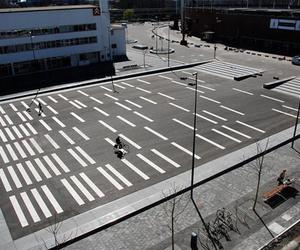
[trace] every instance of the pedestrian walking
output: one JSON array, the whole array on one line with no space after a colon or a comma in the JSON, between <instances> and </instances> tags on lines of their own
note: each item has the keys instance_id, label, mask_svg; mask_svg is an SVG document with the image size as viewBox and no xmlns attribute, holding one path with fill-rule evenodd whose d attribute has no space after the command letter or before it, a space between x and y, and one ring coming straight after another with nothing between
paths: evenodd
<instances>
[{"instance_id":1,"label":"pedestrian walking","mask_svg":"<svg viewBox=\"0 0 300 250\"><path fill-rule=\"evenodd\" d=\"M278 185L278 186L284 184L286 177L286 172L288 172L284 169L280 174L278 178L277 177Z\"/></svg>"},{"instance_id":2,"label":"pedestrian walking","mask_svg":"<svg viewBox=\"0 0 300 250\"><path fill-rule=\"evenodd\" d=\"M41 102L38 102L38 107L39 111L38 109L38 115L40 116L43 112L43 110Z\"/></svg>"}]
</instances>

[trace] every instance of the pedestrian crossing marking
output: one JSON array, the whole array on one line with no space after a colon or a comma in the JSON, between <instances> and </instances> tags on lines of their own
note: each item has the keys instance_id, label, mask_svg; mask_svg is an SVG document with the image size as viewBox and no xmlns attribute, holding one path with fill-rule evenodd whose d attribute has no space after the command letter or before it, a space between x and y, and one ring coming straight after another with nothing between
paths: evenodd
<instances>
[{"instance_id":1,"label":"pedestrian crossing marking","mask_svg":"<svg viewBox=\"0 0 300 250\"><path fill-rule=\"evenodd\" d=\"M48 179L52 177L51 175L46 168L39 158L35 158L37 159L34 159L36 163L40 169L43 173L46 178Z\"/></svg>"},{"instance_id":2,"label":"pedestrian crossing marking","mask_svg":"<svg viewBox=\"0 0 300 250\"><path fill-rule=\"evenodd\" d=\"M44 135L46 138L55 149L59 149L60 147L51 137L50 135L46 134Z\"/></svg>"},{"instance_id":3,"label":"pedestrian crossing marking","mask_svg":"<svg viewBox=\"0 0 300 250\"><path fill-rule=\"evenodd\" d=\"M7 114L5 115L4 116L4 117L7 121L9 125L13 125L13 122L12 121Z\"/></svg>"},{"instance_id":4,"label":"pedestrian crossing marking","mask_svg":"<svg viewBox=\"0 0 300 250\"><path fill-rule=\"evenodd\" d=\"M67 190L78 204L80 206L86 203L82 200L82 199L74 189L69 183L66 179L62 179L61 181L63 185L64 185Z\"/></svg>"},{"instance_id":5,"label":"pedestrian crossing marking","mask_svg":"<svg viewBox=\"0 0 300 250\"><path fill-rule=\"evenodd\" d=\"M147 158L141 154L137 154L137 156L153 168L159 172L163 174L164 172L165 174L165 170L164 170L151 161Z\"/></svg>"},{"instance_id":6,"label":"pedestrian crossing marking","mask_svg":"<svg viewBox=\"0 0 300 250\"><path fill-rule=\"evenodd\" d=\"M4 143L8 141L6 137L0 128L0 137L1 139Z\"/></svg>"},{"instance_id":7,"label":"pedestrian crossing marking","mask_svg":"<svg viewBox=\"0 0 300 250\"><path fill-rule=\"evenodd\" d=\"M27 166L31 172L37 182L43 181L42 180L42 179L38 172L36 170L33 165L30 161L27 161L25 162Z\"/></svg>"},{"instance_id":8,"label":"pedestrian crossing marking","mask_svg":"<svg viewBox=\"0 0 300 250\"><path fill-rule=\"evenodd\" d=\"M147 81L139 79L137 79L137 81L150 85L151 83Z\"/></svg>"},{"instance_id":9,"label":"pedestrian crossing marking","mask_svg":"<svg viewBox=\"0 0 300 250\"><path fill-rule=\"evenodd\" d=\"M50 168L51 168L55 175L61 175L61 173L53 163L48 156L43 156L43 158Z\"/></svg>"},{"instance_id":10,"label":"pedestrian crossing marking","mask_svg":"<svg viewBox=\"0 0 300 250\"><path fill-rule=\"evenodd\" d=\"M129 100L124 100L127 102L131 104L136 107L141 108L142 108L142 106L134 102Z\"/></svg>"},{"instance_id":11,"label":"pedestrian crossing marking","mask_svg":"<svg viewBox=\"0 0 300 250\"><path fill-rule=\"evenodd\" d=\"M101 167L98 167L97 169L107 180L119 190L122 190L123 188L114 178Z\"/></svg>"},{"instance_id":12,"label":"pedestrian crossing marking","mask_svg":"<svg viewBox=\"0 0 300 250\"><path fill-rule=\"evenodd\" d=\"M2 147L1 145L0 147L0 154L4 162L4 163L8 163L9 161L9 160L5 152Z\"/></svg>"},{"instance_id":13,"label":"pedestrian crossing marking","mask_svg":"<svg viewBox=\"0 0 300 250\"><path fill-rule=\"evenodd\" d=\"M179 124L180 124L192 130L194 130L194 128L194 127L187 124L186 123L179 120L175 118L172 119L172 120ZM195 129L196 131L197 129L198 128Z\"/></svg>"},{"instance_id":14,"label":"pedestrian crossing marking","mask_svg":"<svg viewBox=\"0 0 300 250\"><path fill-rule=\"evenodd\" d=\"M297 97L299 97L300 93L300 78L295 78L282 84L278 87L271 89L274 91L280 92Z\"/></svg>"},{"instance_id":15,"label":"pedestrian crossing marking","mask_svg":"<svg viewBox=\"0 0 300 250\"><path fill-rule=\"evenodd\" d=\"M109 164L104 165L119 179L127 186L129 187L132 186L132 183L126 178L118 171L112 166Z\"/></svg>"},{"instance_id":16,"label":"pedestrian crossing marking","mask_svg":"<svg viewBox=\"0 0 300 250\"><path fill-rule=\"evenodd\" d=\"M272 112L273 111L289 116L294 118L298 118L297 117L296 115L293 115L289 113L276 109L272 108Z\"/></svg>"},{"instance_id":17,"label":"pedestrian crossing marking","mask_svg":"<svg viewBox=\"0 0 300 250\"><path fill-rule=\"evenodd\" d=\"M57 117L52 117L52 118L56 123L57 121L57 125L58 124L62 127L64 127L62 128L66 127L64 123L60 121Z\"/></svg>"},{"instance_id":18,"label":"pedestrian crossing marking","mask_svg":"<svg viewBox=\"0 0 300 250\"><path fill-rule=\"evenodd\" d=\"M78 92L85 96L90 96L88 94L83 91L79 90L76 92Z\"/></svg>"},{"instance_id":19,"label":"pedestrian crossing marking","mask_svg":"<svg viewBox=\"0 0 300 250\"><path fill-rule=\"evenodd\" d=\"M95 164L96 163L83 149L79 146L74 147L79 151L77 152L80 152L83 157L91 163L89 164Z\"/></svg>"},{"instance_id":20,"label":"pedestrian crossing marking","mask_svg":"<svg viewBox=\"0 0 300 250\"><path fill-rule=\"evenodd\" d=\"M154 121L150 118L136 111L133 112L133 113L148 121L151 122L152 122Z\"/></svg>"},{"instance_id":21,"label":"pedestrian crossing marking","mask_svg":"<svg viewBox=\"0 0 300 250\"><path fill-rule=\"evenodd\" d=\"M26 192L24 192L20 193L20 194L32 218L35 223L41 220L40 219L40 218L35 209L28 196Z\"/></svg>"},{"instance_id":22,"label":"pedestrian crossing marking","mask_svg":"<svg viewBox=\"0 0 300 250\"><path fill-rule=\"evenodd\" d=\"M135 88L146 93L150 93L148 94L152 93L152 92L143 88L137 87Z\"/></svg>"},{"instance_id":23,"label":"pedestrian crossing marking","mask_svg":"<svg viewBox=\"0 0 300 250\"><path fill-rule=\"evenodd\" d=\"M48 96L49 99L55 103L57 103L57 100L51 96Z\"/></svg>"},{"instance_id":24,"label":"pedestrian crossing marking","mask_svg":"<svg viewBox=\"0 0 300 250\"><path fill-rule=\"evenodd\" d=\"M5 112L2 107L1 105L0 108L0 112L3 114L5 114Z\"/></svg>"},{"instance_id":25,"label":"pedestrian crossing marking","mask_svg":"<svg viewBox=\"0 0 300 250\"><path fill-rule=\"evenodd\" d=\"M101 198L105 196L103 192L97 187L85 173L81 173L78 175L80 175L82 179L86 182L93 191Z\"/></svg>"},{"instance_id":26,"label":"pedestrian crossing marking","mask_svg":"<svg viewBox=\"0 0 300 250\"><path fill-rule=\"evenodd\" d=\"M26 119L22 114L23 113L17 112L17 114L23 122L24 122L28 121Z\"/></svg>"},{"instance_id":27,"label":"pedestrian crossing marking","mask_svg":"<svg viewBox=\"0 0 300 250\"><path fill-rule=\"evenodd\" d=\"M33 118L27 111L23 111L23 115L24 113L25 115L29 120L33 120Z\"/></svg>"},{"instance_id":28,"label":"pedestrian crossing marking","mask_svg":"<svg viewBox=\"0 0 300 250\"><path fill-rule=\"evenodd\" d=\"M177 108L186 112L190 112L191 111L181 106L170 102L169 104Z\"/></svg>"},{"instance_id":29,"label":"pedestrian crossing marking","mask_svg":"<svg viewBox=\"0 0 300 250\"><path fill-rule=\"evenodd\" d=\"M16 133L19 139L23 138L23 136L20 132L16 126L12 126L13 131Z\"/></svg>"},{"instance_id":30,"label":"pedestrian crossing marking","mask_svg":"<svg viewBox=\"0 0 300 250\"><path fill-rule=\"evenodd\" d=\"M58 94L58 96L67 101L70 100L68 98L61 94Z\"/></svg>"},{"instance_id":31,"label":"pedestrian crossing marking","mask_svg":"<svg viewBox=\"0 0 300 250\"><path fill-rule=\"evenodd\" d=\"M42 125L49 131L52 131L52 128L43 120L39 120Z\"/></svg>"},{"instance_id":32,"label":"pedestrian crossing marking","mask_svg":"<svg viewBox=\"0 0 300 250\"><path fill-rule=\"evenodd\" d=\"M27 185L31 185L32 183L31 179L30 178L24 168L22 164L20 163L19 162L16 166L18 167L19 171L21 174Z\"/></svg>"},{"instance_id":33,"label":"pedestrian crossing marking","mask_svg":"<svg viewBox=\"0 0 300 250\"><path fill-rule=\"evenodd\" d=\"M214 124L218 124L219 123L215 121L204 116L197 113L196 112L196 116L205 120L209 122ZM195 114L194 112L193 114Z\"/></svg>"},{"instance_id":34,"label":"pedestrian crossing marking","mask_svg":"<svg viewBox=\"0 0 300 250\"><path fill-rule=\"evenodd\" d=\"M52 216L51 212L50 211L42 198L38 192L36 188L32 189L31 188L31 192L37 202L43 213L46 219L47 218L48 218Z\"/></svg>"},{"instance_id":35,"label":"pedestrian crossing marking","mask_svg":"<svg viewBox=\"0 0 300 250\"><path fill-rule=\"evenodd\" d=\"M7 167L8 172L9 172L12 179L16 187L17 188L21 188L22 186L22 185L17 175L12 167L13 166L8 166L10 167Z\"/></svg>"},{"instance_id":36,"label":"pedestrian crossing marking","mask_svg":"<svg viewBox=\"0 0 300 250\"><path fill-rule=\"evenodd\" d=\"M0 122L3 127L7 125L6 124L0 115Z\"/></svg>"},{"instance_id":37,"label":"pedestrian crossing marking","mask_svg":"<svg viewBox=\"0 0 300 250\"><path fill-rule=\"evenodd\" d=\"M53 108L49 105L47 106L46 106L50 111L56 115L59 113Z\"/></svg>"},{"instance_id":38,"label":"pedestrian crossing marking","mask_svg":"<svg viewBox=\"0 0 300 250\"><path fill-rule=\"evenodd\" d=\"M103 121L101 120L97 121L100 123L114 133L115 133L117 132L118 131Z\"/></svg>"},{"instance_id":39,"label":"pedestrian crossing marking","mask_svg":"<svg viewBox=\"0 0 300 250\"><path fill-rule=\"evenodd\" d=\"M257 128L253 126L240 121L235 121L238 123L242 125L257 131L263 133L265 133L265 131Z\"/></svg>"},{"instance_id":40,"label":"pedestrian crossing marking","mask_svg":"<svg viewBox=\"0 0 300 250\"><path fill-rule=\"evenodd\" d=\"M225 149L225 147L207 138L201 135L197 134L196 133L196 137L197 137L211 144L212 145L217 147L223 150Z\"/></svg>"},{"instance_id":41,"label":"pedestrian crossing marking","mask_svg":"<svg viewBox=\"0 0 300 250\"><path fill-rule=\"evenodd\" d=\"M31 138L29 139L32 144L35 148L40 154L44 153L44 152L37 142L36 142L34 138Z\"/></svg>"},{"instance_id":42,"label":"pedestrian crossing marking","mask_svg":"<svg viewBox=\"0 0 300 250\"><path fill-rule=\"evenodd\" d=\"M18 158L15 152L11 146L10 144L6 144L6 147L10 154L13 160L16 161L18 160Z\"/></svg>"},{"instance_id":43,"label":"pedestrian crossing marking","mask_svg":"<svg viewBox=\"0 0 300 250\"><path fill-rule=\"evenodd\" d=\"M73 127L74 130L82 137L86 140L90 140L91 139L80 130L76 127Z\"/></svg>"},{"instance_id":44,"label":"pedestrian crossing marking","mask_svg":"<svg viewBox=\"0 0 300 250\"><path fill-rule=\"evenodd\" d=\"M193 153L189 150L174 142L170 143L174 146L187 154L190 154L188 155L193 156ZM202 158L196 154L194 154L194 158L198 160Z\"/></svg>"},{"instance_id":45,"label":"pedestrian crossing marking","mask_svg":"<svg viewBox=\"0 0 300 250\"><path fill-rule=\"evenodd\" d=\"M78 109L82 109L82 107L74 102L73 101L69 101L69 103L76 107Z\"/></svg>"},{"instance_id":46,"label":"pedestrian crossing marking","mask_svg":"<svg viewBox=\"0 0 300 250\"><path fill-rule=\"evenodd\" d=\"M39 98L37 98L40 103L46 106L47 104L43 99Z\"/></svg>"},{"instance_id":47,"label":"pedestrian crossing marking","mask_svg":"<svg viewBox=\"0 0 300 250\"><path fill-rule=\"evenodd\" d=\"M58 214L63 212L63 210L53 195L49 189L46 185L42 185L44 186L41 186L41 188L44 192L46 196Z\"/></svg>"},{"instance_id":48,"label":"pedestrian crossing marking","mask_svg":"<svg viewBox=\"0 0 300 250\"><path fill-rule=\"evenodd\" d=\"M144 128L148 131L155 135L164 140L168 140L169 139L158 132L146 126Z\"/></svg>"},{"instance_id":49,"label":"pedestrian crossing marking","mask_svg":"<svg viewBox=\"0 0 300 250\"><path fill-rule=\"evenodd\" d=\"M15 137L14 136L8 127L7 127L5 128L4 128L6 132L10 139L11 140L15 140Z\"/></svg>"},{"instance_id":50,"label":"pedestrian crossing marking","mask_svg":"<svg viewBox=\"0 0 300 250\"><path fill-rule=\"evenodd\" d=\"M79 162L81 166L86 167L87 165L78 155L73 149L68 149L68 152Z\"/></svg>"},{"instance_id":51,"label":"pedestrian crossing marking","mask_svg":"<svg viewBox=\"0 0 300 250\"><path fill-rule=\"evenodd\" d=\"M32 149L31 147L26 140L22 140L22 142L24 146L32 157L33 155L34 157L35 153Z\"/></svg>"},{"instance_id":52,"label":"pedestrian crossing marking","mask_svg":"<svg viewBox=\"0 0 300 250\"><path fill-rule=\"evenodd\" d=\"M87 108L87 106L78 100L75 99L74 102L75 102L84 108Z\"/></svg>"},{"instance_id":53,"label":"pedestrian crossing marking","mask_svg":"<svg viewBox=\"0 0 300 250\"><path fill-rule=\"evenodd\" d=\"M103 102L98 99L94 97L90 96L90 100L91 99L100 104L103 104Z\"/></svg>"},{"instance_id":54,"label":"pedestrian crossing marking","mask_svg":"<svg viewBox=\"0 0 300 250\"><path fill-rule=\"evenodd\" d=\"M114 100L118 101L119 99L108 94L103 94L106 96Z\"/></svg>"},{"instance_id":55,"label":"pedestrian crossing marking","mask_svg":"<svg viewBox=\"0 0 300 250\"><path fill-rule=\"evenodd\" d=\"M173 100L177 100L175 98L168 95L164 94L160 92L158 92L158 95L160 95L167 98Z\"/></svg>"},{"instance_id":56,"label":"pedestrian crossing marking","mask_svg":"<svg viewBox=\"0 0 300 250\"><path fill-rule=\"evenodd\" d=\"M27 156L18 142L14 142L14 144L20 154L23 159L26 158L27 158Z\"/></svg>"},{"instance_id":57,"label":"pedestrian crossing marking","mask_svg":"<svg viewBox=\"0 0 300 250\"><path fill-rule=\"evenodd\" d=\"M117 116L117 118L124 122L132 127L136 127L137 126L133 123L129 121L128 120L121 116Z\"/></svg>"},{"instance_id":58,"label":"pedestrian crossing marking","mask_svg":"<svg viewBox=\"0 0 300 250\"><path fill-rule=\"evenodd\" d=\"M245 134L229 127L224 125L222 125L222 127L230 131L240 135L248 139L251 139L252 137Z\"/></svg>"},{"instance_id":59,"label":"pedestrian crossing marking","mask_svg":"<svg viewBox=\"0 0 300 250\"><path fill-rule=\"evenodd\" d=\"M117 102L114 103L121 107L127 110L131 111L132 109L121 103Z\"/></svg>"},{"instance_id":60,"label":"pedestrian crossing marking","mask_svg":"<svg viewBox=\"0 0 300 250\"><path fill-rule=\"evenodd\" d=\"M58 132L72 145L76 143L66 134L66 133L61 130Z\"/></svg>"},{"instance_id":61,"label":"pedestrian crossing marking","mask_svg":"<svg viewBox=\"0 0 300 250\"><path fill-rule=\"evenodd\" d=\"M226 121L228 120L225 118L210 112L205 110L203 110L203 112L212 116L221 120Z\"/></svg>"},{"instance_id":62,"label":"pedestrian crossing marking","mask_svg":"<svg viewBox=\"0 0 300 250\"><path fill-rule=\"evenodd\" d=\"M216 129L213 129L211 130L219 134L232 140L236 142L240 143L243 142L235 138L234 137L227 134Z\"/></svg>"},{"instance_id":63,"label":"pedestrian crossing marking","mask_svg":"<svg viewBox=\"0 0 300 250\"><path fill-rule=\"evenodd\" d=\"M215 103L219 104L222 103L218 101L208 97L201 95L199 97L204 99Z\"/></svg>"},{"instance_id":64,"label":"pedestrian crossing marking","mask_svg":"<svg viewBox=\"0 0 300 250\"><path fill-rule=\"evenodd\" d=\"M121 84L122 84L129 87L134 87L134 86L130 84L125 82L121 82Z\"/></svg>"},{"instance_id":65,"label":"pedestrian crossing marking","mask_svg":"<svg viewBox=\"0 0 300 250\"><path fill-rule=\"evenodd\" d=\"M58 164L64 171L65 172L67 173L71 171L70 170L58 156L58 155L54 153L52 154L51 155Z\"/></svg>"},{"instance_id":66,"label":"pedestrian crossing marking","mask_svg":"<svg viewBox=\"0 0 300 250\"><path fill-rule=\"evenodd\" d=\"M95 110L102 114L106 116L109 116L109 114L97 107L93 107Z\"/></svg>"},{"instance_id":67,"label":"pedestrian crossing marking","mask_svg":"<svg viewBox=\"0 0 300 250\"><path fill-rule=\"evenodd\" d=\"M114 86L118 86L117 87L122 89L126 89L127 88L118 84L114 84Z\"/></svg>"},{"instance_id":68,"label":"pedestrian crossing marking","mask_svg":"<svg viewBox=\"0 0 300 250\"><path fill-rule=\"evenodd\" d=\"M78 179L77 177L73 175L73 176L70 177L70 178L73 182L84 195L89 201L94 201L95 199L91 194Z\"/></svg>"},{"instance_id":69,"label":"pedestrian crossing marking","mask_svg":"<svg viewBox=\"0 0 300 250\"><path fill-rule=\"evenodd\" d=\"M185 88L193 91L195 91L195 89L190 87L187 87ZM206 93L197 89L197 92L202 94Z\"/></svg>"},{"instance_id":70,"label":"pedestrian crossing marking","mask_svg":"<svg viewBox=\"0 0 300 250\"><path fill-rule=\"evenodd\" d=\"M12 104L9 104L13 110L13 111L17 112L18 110L15 106L15 105L11 103Z\"/></svg>"},{"instance_id":71,"label":"pedestrian crossing marking","mask_svg":"<svg viewBox=\"0 0 300 250\"><path fill-rule=\"evenodd\" d=\"M177 168L181 167L181 165L177 163L168 157L157 150L155 149L151 149L152 152L157 155L161 158L168 162L172 165L176 167Z\"/></svg>"},{"instance_id":72,"label":"pedestrian crossing marking","mask_svg":"<svg viewBox=\"0 0 300 250\"><path fill-rule=\"evenodd\" d=\"M24 109L29 109L30 107L23 101L21 101L21 104L26 108Z\"/></svg>"},{"instance_id":73,"label":"pedestrian crossing marking","mask_svg":"<svg viewBox=\"0 0 300 250\"><path fill-rule=\"evenodd\" d=\"M0 169L0 178L6 191L7 192L12 191L12 189L8 180L5 174L3 169Z\"/></svg>"},{"instance_id":74,"label":"pedestrian crossing marking","mask_svg":"<svg viewBox=\"0 0 300 250\"><path fill-rule=\"evenodd\" d=\"M69 113L78 120L83 123L84 122L86 121L79 116L73 112Z\"/></svg>"},{"instance_id":75,"label":"pedestrian crossing marking","mask_svg":"<svg viewBox=\"0 0 300 250\"><path fill-rule=\"evenodd\" d=\"M122 159L121 161L125 164L131 169L139 175L145 180L151 179L139 169L136 167L126 159Z\"/></svg>"},{"instance_id":76,"label":"pedestrian crossing marking","mask_svg":"<svg viewBox=\"0 0 300 250\"><path fill-rule=\"evenodd\" d=\"M30 123L26 123L26 125L33 134L35 135L39 134L37 132Z\"/></svg>"},{"instance_id":77,"label":"pedestrian crossing marking","mask_svg":"<svg viewBox=\"0 0 300 250\"><path fill-rule=\"evenodd\" d=\"M14 195L12 196L9 197L9 198L16 214L22 227L25 227L29 225L28 221L27 221L25 216L21 208L19 203Z\"/></svg>"},{"instance_id":78,"label":"pedestrian crossing marking","mask_svg":"<svg viewBox=\"0 0 300 250\"><path fill-rule=\"evenodd\" d=\"M124 135L123 134L119 134L119 136L125 140L133 146L138 149L141 149L141 146L140 146L136 143Z\"/></svg>"},{"instance_id":79,"label":"pedestrian crossing marking","mask_svg":"<svg viewBox=\"0 0 300 250\"><path fill-rule=\"evenodd\" d=\"M112 90L106 87L102 86L100 86L101 88L107 90L105 91L114 92Z\"/></svg>"},{"instance_id":80,"label":"pedestrian crossing marking","mask_svg":"<svg viewBox=\"0 0 300 250\"><path fill-rule=\"evenodd\" d=\"M139 98L148 102L156 105L158 103L142 96L139 96Z\"/></svg>"},{"instance_id":81,"label":"pedestrian crossing marking","mask_svg":"<svg viewBox=\"0 0 300 250\"><path fill-rule=\"evenodd\" d=\"M20 124L19 126L21 130L22 130L25 135L26 136L30 136L30 134L23 124Z\"/></svg>"}]
</instances>

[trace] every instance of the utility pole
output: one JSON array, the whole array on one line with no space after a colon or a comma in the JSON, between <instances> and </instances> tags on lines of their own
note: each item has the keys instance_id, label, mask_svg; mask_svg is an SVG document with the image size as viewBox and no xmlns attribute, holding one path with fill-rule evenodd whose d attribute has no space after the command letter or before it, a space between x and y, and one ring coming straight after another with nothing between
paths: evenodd
<instances>
[{"instance_id":1,"label":"utility pole","mask_svg":"<svg viewBox=\"0 0 300 250\"><path fill-rule=\"evenodd\" d=\"M186 26L185 23L185 0L181 0L181 24L182 40L180 42L181 45L185 45L185 46L187 45L187 41L185 39Z\"/></svg>"},{"instance_id":2,"label":"utility pole","mask_svg":"<svg viewBox=\"0 0 300 250\"><path fill-rule=\"evenodd\" d=\"M168 28L168 50L167 48L168 52L168 67L170 67L170 23L169 21Z\"/></svg>"},{"instance_id":3,"label":"utility pole","mask_svg":"<svg viewBox=\"0 0 300 250\"><path fill-rule=\"evenodd\" d=\"M293 138L295 138L297 132L297 128L299 119L300 107L300 95L299 97L299 103L298 108L297 115L295 123L294 131L293 136ZM294 148L294 140L292 142L291 148L295 149Z\"/></svg>"}]
</instances>

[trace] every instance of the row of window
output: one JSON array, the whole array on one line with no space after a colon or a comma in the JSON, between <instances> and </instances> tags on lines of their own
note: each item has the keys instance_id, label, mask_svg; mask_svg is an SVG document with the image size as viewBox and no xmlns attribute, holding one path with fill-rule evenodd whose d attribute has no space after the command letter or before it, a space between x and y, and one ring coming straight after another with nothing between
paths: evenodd
<instances>
[{"instance_id":1,"label":"row of window","mask_svg":"<svg viewBox=\"0 0 300 250\"><path fill-rule=\"evenodd\" d=\"M35 36L52 34L63 33L74 32L87 31L96 30L96 23L92 23L92 24L69 25L65 25L53 27L49 27L32 29L23 29L7 31L0 31L0 39L14 38Z\"/></svg>"},{"instance_id":2,"label":"row of window","mask_svg":"<svg viewBox=\"0 0 300 250\"><path fill-rule=\"evenodd\" d=\"M17 53L17 52L28 51L32 50L33 52L36 50L62 47L79 45L86 44L97 43L97 37L82 37L84 38L79 38L69 39L50 41L42 42L25 44L6 46L1 46L0 49L0 54Z\"/></svg>"}]
</instances>

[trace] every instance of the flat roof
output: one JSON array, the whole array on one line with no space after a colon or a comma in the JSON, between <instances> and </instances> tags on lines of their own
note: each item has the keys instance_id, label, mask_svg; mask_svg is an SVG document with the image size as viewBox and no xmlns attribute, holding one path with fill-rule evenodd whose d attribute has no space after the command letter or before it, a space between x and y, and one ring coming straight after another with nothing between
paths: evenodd
<instances>
[{"instance_id":1,"label":"flat roof","mask_svg":"<svg viewBox=\"0 0 300 250\"><path fill-rule=\"evenodd\" d=\"M6 8L0 9L0 13L8 13L23 12L27 12L42 11L46 11L63 10L82 9L93 8L98 7L100 6L92 5L65 5L63 6L54 6L36 7L27 7L21 8L23 7L13 8Z\"/></svg>"}]
</instances>

